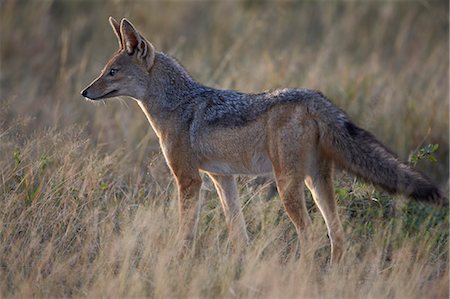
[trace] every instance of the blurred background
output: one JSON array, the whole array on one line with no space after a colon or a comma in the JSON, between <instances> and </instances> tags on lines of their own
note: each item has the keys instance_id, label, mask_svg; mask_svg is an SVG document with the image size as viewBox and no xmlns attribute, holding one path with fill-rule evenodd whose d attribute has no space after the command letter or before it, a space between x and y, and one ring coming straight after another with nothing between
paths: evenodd
<instances>
[{"instance_id":1,"label":"blurred background","mask_svg":"<svg viewBox=\"0 0 450 299\"><path fill-rule=\"evenodd\" d=\"M356 124L372 132L405 161L414 156L413 164L436 182L448 193L449 167L449 48L448 1L322 1L318 2L204 1L22 1L0 0L0 298L98 297L213 298L448 298L448 210L391 196L341 173L335 181L336 198L347 238L345 259L338 267L329 268L330 246L324 223L308 192L306 198L313 225L312 260L300 258L297 234L280 201L267 199L277 195L270 180L239 178L240 198L252 244L244 256L232 253L221 205L215 192L207 185L201 194L207 197L201 214L193 256L179 260L175 238L178 227L176 189L150 125L136 103L126 98L93 103L81 98L80 91L95 78L118 47L107 17L128 18L156 48L177 58L197 81L213 87L253 92L286 87L304 87L319 90L347 112ZM430 152L436 161L430 161Z\"/></svg>"},{"instance_id":2,"label":"blurred background","mask_svg":"<svg viewBox=\"0 0 450 299\"><path fill-rule=\"evenodd\" d=\"M128 18L156 48L177 58L197 81L214 87L253 92L284 87L305 87L320 90L335 103L344 109L358 125L372 132L404 160L415 150L428 144L440 144L436 154L437 162L421 161L416 166L443 187L448 189L448 79L448 1L439 1L309 2L212 1L29 1L7 1L0 1L1 38L0 109L0 134L13 133L17 144L25 142L38 132L47 130L62 131L69 127L80 127L94 147L107 151L119 148L130 154L130 163L147 162L160 153L157 141L144 115L132 100L108 100L105 105L95 105L79 96L80 90L94 79L117 47L117 42L108 22L108 17Z\"/></svg>"}]
</instances>

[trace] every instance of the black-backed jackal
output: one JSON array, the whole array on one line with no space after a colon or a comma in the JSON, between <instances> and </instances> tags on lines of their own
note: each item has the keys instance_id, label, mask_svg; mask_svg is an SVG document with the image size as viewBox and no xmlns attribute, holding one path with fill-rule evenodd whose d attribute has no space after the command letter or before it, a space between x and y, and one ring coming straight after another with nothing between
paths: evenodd
<instances>
[{"instance_id":1,"label":"black-backed jackal","mask_svg":"<svg viewBox=\"0 0 450 299\"><path fill-rule=\"evenodd\" d=\"M198 213L198 200L201 183L200 171L206 172L212 179L219 195L229 229L231 239L235 242L249 243L246 228L239 201L235 175L254 175L273 172L282 202L300 237L304 235L311 222L304 201L304 185L308 187L325 220L331 242L332 261L340 260L343 250L343 229L337 213L332 180L334 166L340 167L390 192L401 193L414 199L444 204L448 201L428 179L401 162L368 132L354 125L343 111L334 105L318 91L304 89L287 89L255 94L248 94L230 90L220 90L204 86L192 79L182 66L170 57L158 51L124 18L120 24L111 17L110 22L119 42L119 49L106 65L98 78L81 92L84 97L94 100L128 95L136 100L147 117L158 137L164 156L177 182L179 196L180 240L189 243L194 237Z\"/></svg>"}]
</instances>

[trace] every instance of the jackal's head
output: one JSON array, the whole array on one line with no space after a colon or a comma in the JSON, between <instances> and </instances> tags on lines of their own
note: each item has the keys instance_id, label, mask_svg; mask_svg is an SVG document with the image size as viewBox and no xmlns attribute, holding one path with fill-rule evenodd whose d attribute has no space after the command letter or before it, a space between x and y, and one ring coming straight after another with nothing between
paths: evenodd
<instances>
[{"instance_id":1,"label":"jackal's head","mask_svg":"<svg viewBox=\"0 0 450 299\"><path fill-rule=\"evenodd\" d=\"M82 96L90 100L95 100L109 98L117 96L129 96L138 99L142 99L145 95L146 87L148 86L149 72L153 65L155 56L155 50L151 43L146 40L134 27L128 20L122 19L120 24L110 16L109 21L118 39L119 45L119 49L108 62L101 72L100 76L81 92Z\"/></svg>"}]
</instances>

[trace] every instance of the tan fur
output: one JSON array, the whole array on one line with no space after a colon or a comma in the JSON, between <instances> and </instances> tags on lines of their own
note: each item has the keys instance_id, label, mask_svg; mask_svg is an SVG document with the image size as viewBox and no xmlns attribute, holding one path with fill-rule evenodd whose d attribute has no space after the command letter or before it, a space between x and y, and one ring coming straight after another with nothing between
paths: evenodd
<instances>
[{"instance_id":1,"label":"tan fur","mask_svg":"<svg viewBox=\"0 0 450 299\"><path fill-rule=\"evenodd\" d=\"M234 242L247 244L249 240L239 201L235 175L253 175L273 172L282 202L302 241L307 242L307 230L311 223L304 201L304 188L305 184L310 191L325 220L332 247L332 261L336 262L342 257L344 234L335 203L332 179L334 163L393 191L399 191L420 199L439 198L439 192L426 178L402 164L368 133L351 124L343 111L333 105L318 92L307 90L283 90L253 95L217 90L203 86L192 80L182 67L170 58L159 52L125 19L120 24L110 17L110 23L119 41L119 49L107 64L98 78L81 93L92 100L124 95L134 98L139 104L157 135L165 158L177 182L179 198L180 240L185 244L190 244L194 238L200 204L198 200L201 183L200 171L207 172L216 187L225 215L231 238ZM390 175L389 179L384 178L383 174ZM391 185L394 180L398 185Z\"/></svg>"}]
</instances>

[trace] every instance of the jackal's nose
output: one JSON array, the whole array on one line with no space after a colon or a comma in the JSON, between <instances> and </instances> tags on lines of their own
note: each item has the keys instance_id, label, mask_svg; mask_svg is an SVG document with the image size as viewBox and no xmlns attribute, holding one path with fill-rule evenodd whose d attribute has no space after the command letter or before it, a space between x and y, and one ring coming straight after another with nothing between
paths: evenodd
<instances>
[{"instance_id":1,"label":"jackal's nose","mask_svg":"<svg viewBox=\"0 0 450 299\"><path fill-rule=\"evenodd\" d=\"M83 89L85 90L81 91L81 95L84 97L87 97L87 89Z\"/></svg>"}]
</instances>

